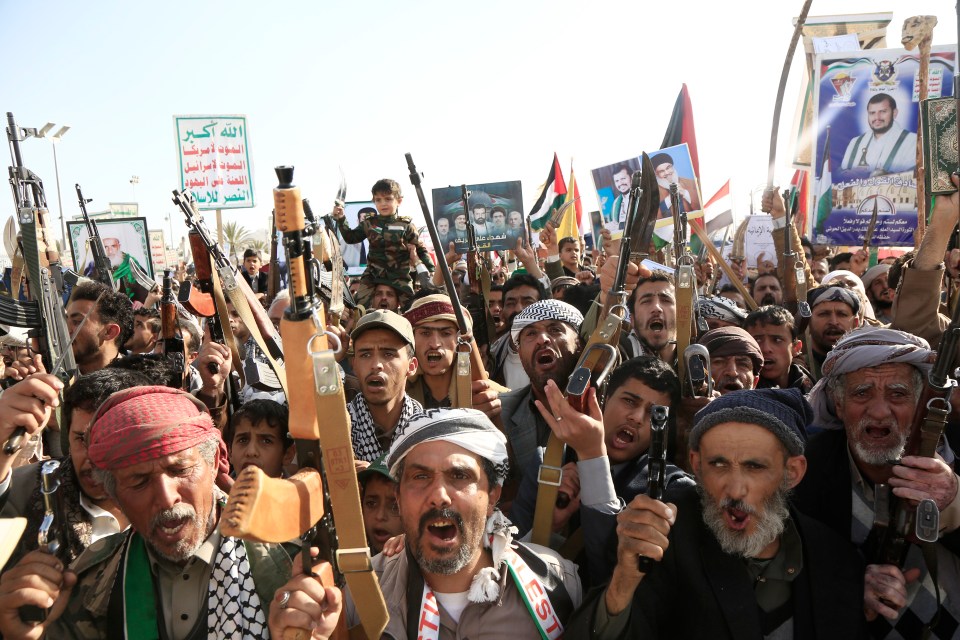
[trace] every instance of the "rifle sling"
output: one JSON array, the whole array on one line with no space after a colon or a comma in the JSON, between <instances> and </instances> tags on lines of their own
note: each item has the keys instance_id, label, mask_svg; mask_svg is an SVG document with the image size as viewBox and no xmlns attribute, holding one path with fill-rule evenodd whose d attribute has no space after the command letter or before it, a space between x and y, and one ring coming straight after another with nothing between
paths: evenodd
<instances>
[{"instance_id":1,"label":"rifle sling","mask_svg":"<svg viewBox=\"0 0 960 640\"><path fill-rule=\"evenodd\" d=\"M692 265L681 265L677 268L676 291L676 349L678 361L678 376L682 383L686 383L686 366L684 355L686 348L690 345L693 327L694 297L695 297L694 286L696 278Z\"/></svg>"},{"instance_id":2,"label":"rifle sling","mask_svg":"<svg viewBox=\"0 0 960 640\"><path fill-rule=\"evenodd\" d=\"M275 373L286 397L288 390L285 369L274 359L261 334L259 326L250 308L248 301L238 286L231 289L226 289L226 293L238 314ZM216 283L219 277L215 274L211 279Z\"/></svg>"},{"instance_id":3,"label":"rifle sling","mask_svg":"<svg viewBox=\"0 0 960 640\"><path fill-rule=\"evenodd\" d=\"M471 350L464 351L461 347L470 345L459 345L455 353L454 370L454 374L451 378L451 382L449 394L452 408L472 408L472 383Z\"/></svg>"},{"instance_id":4,"label":"rifle sling","mask_svg":"<svg viewBox=\"0 0 960 640\"><path fill-rule=\"evenodd\" d=\"M548 440L543 460L538 473L538 489L531 538L532 543L550 547L550 538L553 527L553 514L562 478L562 468L565 451L565 443L551 431ZM623 320L612 312L598 324L583 352L588 356L578 363L577 368L584 367L594 371L604 355L602 351L588 348L594 343L601 342L614 345L618 344L620 329Z\"/></svg>"},{"instance_id":5,"label":"rifle sling","mask_svg":"<svg viewBox=\"0 0 960 640\"><path fill-rule=\"evenodd\" d=\"M317 417L322 416L323 428L319 429L319 441L323 454L324 468L338 542L335 559L337 569L343 574L349 587L361 621L368 638L379 638L388 621L387 607L371 564L365 533L351 437L351 423L346 407L339 369L331 349L312 352L316 390L315 401Z\"/></svg>"},{"instance_id":6,"label":"rifle sling","mask_svg":"<svg viewBox=\"0 0 960 640\"><path fill-rule=\"evenodd\" d=\"M211 265L211 278L214 300L217 312L217 317L223 329L224 342L231 354L232 370L237 372L242 387L245 383L244 372L235 337L229 323L229 316L225 299L219 278L216 273L214 260L211 255L210 259ZM225 385L226 389L230 385Z\"/></svg>"}]
</instances>

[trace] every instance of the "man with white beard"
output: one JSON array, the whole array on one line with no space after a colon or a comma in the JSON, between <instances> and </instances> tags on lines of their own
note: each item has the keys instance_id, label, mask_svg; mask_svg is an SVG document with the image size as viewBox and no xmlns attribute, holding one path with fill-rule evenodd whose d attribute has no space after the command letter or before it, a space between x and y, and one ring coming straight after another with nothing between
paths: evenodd
<instances>
[{"instance_id":1,"label":"man with white beard","mask_svg":"<svg viewBox=\"0 0 960 640\"><path fill-rule=\"evenodd\" d=\"M642 494L635 497L618 516L618 561L607 589L595 591L568 624L568 638L858 638L863 624L863 566L853 547L829 528L789 508L788 493L805 475L807 464L803 454L812 411L797 388L735 391L715 399L697 413L695 426L690 434L690 461L698 485L667 493L664 503ZM638 563L640 556L655 561L650 568Z\"/></svg>"},{"instance_id":2,"label":"man with white beard","mask_svg":"<svg viewBox=\"0 0 960 640\"><path fill-rule=\"evenodd\" d=\"M823 363L823 376L810 393L816 424L826 430L811 439L807 452L810 471L797 489L795 503L803 513L817 518L864 549L869 563L873 541L869 540L878 504L898 498L914 502L931 498L940 510L939 541L927 547L936 557L939 595L920 547L910 543L903 568L888 564L869 564L865 580L865 607L876 611L870 618L870 636L878 638L920 638L927 626L933 623L931 638L956 638L960 616L960 560L956 552L960 543L960 503L957 499L958 478L952 468L954 454L942 444L935 458L903 455L933 354L926 341L906 332L866 326L852 331L837 342Z\"/></svg>"}]
</instances>

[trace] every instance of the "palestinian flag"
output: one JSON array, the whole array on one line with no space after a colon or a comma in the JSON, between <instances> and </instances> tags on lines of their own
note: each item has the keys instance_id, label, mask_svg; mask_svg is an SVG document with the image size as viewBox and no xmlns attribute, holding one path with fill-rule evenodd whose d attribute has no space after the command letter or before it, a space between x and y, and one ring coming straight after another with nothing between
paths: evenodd
<instances>
[{"instance_id":1,"label":"palestinian flag","mask_svg":"<svg viewBox=\"0 0 960 640\"><path fill-rule=\"evenodd\" d=\"M806 235L809 223L809 182L807 170L796 170L790 185L797 189L799 201L796 214L793 220L795 226L801 236Z\"/></svg>"},{"instance_id":2,"label":"palestinian flag","mask_svg":"<svg viewBox=\"0 0 960 640\"><path fill-rule=\"evenodd\" d=\"M676 101L671 119L660 148L663 149L684 143L688 145L693 167L694 173L698 181L700 180L698 154L691 102L686 84L684 83Z\"/></svg>"},{"instance_id":3,"label":"palestinian flag","mask_svg":"<svg viewBox=\"0 0 960 640\"><path fill-rule=\"evenodd\" d=\"M824 226L832 210L832 180L830 164L830 126L827 130L821 162L821 172L819 177L816 181L815 193L816 215L816 222L814 230L814 240L818 236L824 234Z\"/></svg>"},{"instance_id":4,"label":"palestinian flag","mask_svg":"<svg viewBox=\"0 0 960 640\"><path fill-rule=\"evenodd\" d=\"M557 238L573 237L575 238L585 235L582 228L583 222L583 217L582 206L579 199L580 196L573 170L571 162L570 179L566 195L564 200L564 204L573 203L568 210L557 232Z\"/></svg>"},{"instance_id":5,"label":"palestinian flag","mask_svg":"<svg viewBox=\"0 0 960 640\"><path fill-rule=\"evenodd\" d=\"M540 195L530 211L529 218L530 226L535 230L542 230L554 211L564 203L567 190L556 153L547 179L540 189Z\"/></svg>"}]
</instances>

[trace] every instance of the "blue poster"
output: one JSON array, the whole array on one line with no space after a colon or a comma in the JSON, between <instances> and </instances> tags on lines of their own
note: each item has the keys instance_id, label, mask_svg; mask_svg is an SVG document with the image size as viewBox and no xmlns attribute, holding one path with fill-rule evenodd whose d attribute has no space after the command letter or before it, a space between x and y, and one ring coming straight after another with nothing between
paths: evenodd
<instances>
[{"instance_id":1,"label":"blue poster","mask_svg":"<svg viewBox=\"0 0 960 640\"><path fill-rule=\"evenodd\" d=\"M817 243L848 246L863 246L873 212L877 211L877 220L870 244L877 246L913 246L913 232L917 224L916 183L917 134L919 107L919 54L894 49L853 52L842 58L827 53L817 60L816 102L817 106L817 130L813 240ZM931 55L928 78L928 99L952 95L955 53L948 47L934 47Z\"/></svg>"}]
</instances>

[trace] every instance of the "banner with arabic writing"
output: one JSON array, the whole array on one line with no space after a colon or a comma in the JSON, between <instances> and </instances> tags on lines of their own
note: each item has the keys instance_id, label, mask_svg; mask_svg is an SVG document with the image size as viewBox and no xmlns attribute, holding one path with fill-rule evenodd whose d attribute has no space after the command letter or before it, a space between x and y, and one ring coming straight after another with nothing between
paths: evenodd
<instances>
[{"instance_id":1,"label":"banner with arabic writing","mask_svg":"<svg viewBox=\"0 0 960 640\"><path fill-rule=\"evenodd\" d=\"M912 246L917 220L916 183L915 175L919 105L919 53L898 49L860 51L843 54L823 54L816 58L816 148L813 241L822 244L858 246L867 241L876 246ZM952 95L955 54L950 46L933 47L929 65L928 98ZM878 214L872 237L865 239L875 210Z\"/></svg>"},{"instance_id":2,"label":"banner with arabic writing","mask_svg":"<svg viewBox=\"0 0 960 640\"><path fill-rule=\"evenodd\" d=\"M221 116L174 116L181 189L191 191L198 204L200 210L248 208L255 206L246 117L242 115L225 115Z\"/></svg>"},{"instance_id":3,"label":"banner with arabic writing","mask_svg":"<svg viewBox=\"0 0 960 640\"><path fill-rule=\"evenodd\" d=\"M517 241L525 235L522 199L522 188L520 180L502 182L468 185L468 212L464 212L461 187L433 188L432 193L434 218L442 248L434 248L437 254L445 253L450 242L454 242L456 251L464 254L468 249L468 223L473 226L477 249L481 251L501 251L515 248Z\"/></svg>"}]
</instances>

